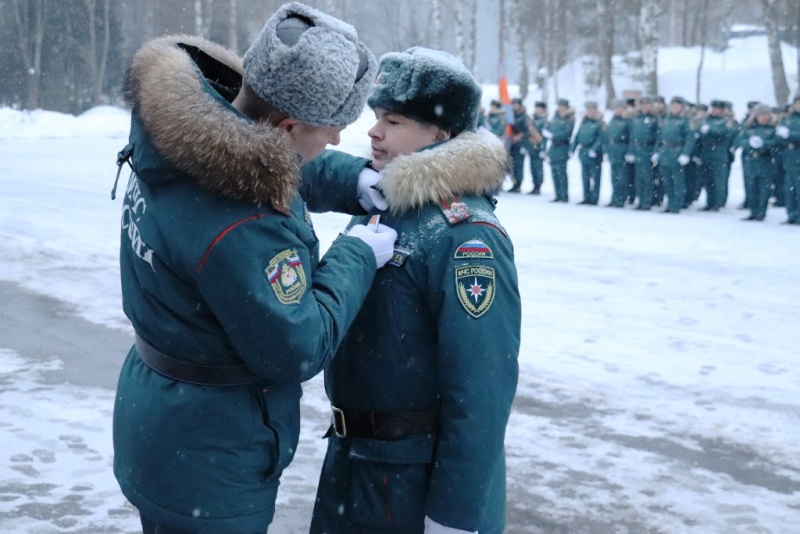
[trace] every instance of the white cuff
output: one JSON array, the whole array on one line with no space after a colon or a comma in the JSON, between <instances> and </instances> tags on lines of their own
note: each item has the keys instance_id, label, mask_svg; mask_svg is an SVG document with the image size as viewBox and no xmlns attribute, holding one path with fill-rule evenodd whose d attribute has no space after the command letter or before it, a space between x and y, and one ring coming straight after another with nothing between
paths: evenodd
<instances>
[{"instance_id":1,"label":"white cuff","mask_svg":"<svg viewBox=\"0 0 800 534\"><path fill-rule=\"evenodd\" d=\"M424 522L424 528L425 526L424 534L478 534L478 531L467 531L444 526L434 521L427 516L426 515Z\"/></svg>"}]
</instances>

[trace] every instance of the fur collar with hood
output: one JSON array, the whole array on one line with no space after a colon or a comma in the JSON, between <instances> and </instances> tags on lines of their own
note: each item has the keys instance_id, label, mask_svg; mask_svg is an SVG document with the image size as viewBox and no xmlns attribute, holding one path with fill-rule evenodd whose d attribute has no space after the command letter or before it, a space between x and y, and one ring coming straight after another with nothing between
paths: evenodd
<instances>
[{"instance_id":1,"label":"fur collar with hood","mask_svg":"<svg viewBox=\"0 0 800 534\"><path fill-rule=\"evenodd\" d=\"M451 201L460 196L483 196L501 187L507 171L507 152L501 141L493 134L485 132L466 132L435 147L395 158L382 171L380 186L392 213L399 214L428 205Z\"/></svg>"},{"instance_id":2,"label":"fur collar with hood","mask_svg":"<svg viewBox=\"0 0 800 534\"><path fill-rule=\"evenodd\" d=\"M215 99L203 82L203 76L212 81L218 73L237 79L237 91L243 74L242 60L232 52L212 42L195 37L179 35L160 38L144 44L135 54L126 74L125 89L127 103L137 110L159 153L180 171L195 180L199 185L225 197L260 204L287 206L299 187L300 175L288 134L267 124L250 121ZM178 44L194 47L194 54L202 56L205 72L186 49Z\"/></svg>"}]
</instances>

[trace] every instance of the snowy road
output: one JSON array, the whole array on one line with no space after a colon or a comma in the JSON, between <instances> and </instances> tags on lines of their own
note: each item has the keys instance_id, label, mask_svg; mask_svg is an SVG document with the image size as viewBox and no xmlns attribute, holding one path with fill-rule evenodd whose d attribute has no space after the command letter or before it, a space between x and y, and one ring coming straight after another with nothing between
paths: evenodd
<instances>
[{"instance_id":1,"label":"snowy road","mask_svg":"<svg viewBox=\"0 0 800 534\"><path fill-rule=\"evenodd\" d=\"M507 533L800 533L800 279L800 228L778 225L786 214L771 208L765 224L742 223L740 212L730 208L715 215L692 210L677 216L552 203L549 176L542 197L502 194L497 212L514 239L523 305L520 387L507 434L509 504ZM110 419L117 371L130 341L130 332L120 308L117 263L119 202L107 198L114 172L113 156L124 144L124 121L115 133L102 128L59 139L43 134L0 142L0 533L93 533L136 532L138 520L113 480ZM296 459L284 475L273 532L292 534L306 532L329 414L319 378L305 387L301 442ZM333 239L347 218L321 214L313 219L323 246ZM362 152L365 127L360 122L343 134L343 149ZM731 179L731 206L741 200L741 172L737 166ZM572 202L580 200L579 166L570 161ZM609 199L606 175L600 202Z\"/></svg>"}]
</instances>

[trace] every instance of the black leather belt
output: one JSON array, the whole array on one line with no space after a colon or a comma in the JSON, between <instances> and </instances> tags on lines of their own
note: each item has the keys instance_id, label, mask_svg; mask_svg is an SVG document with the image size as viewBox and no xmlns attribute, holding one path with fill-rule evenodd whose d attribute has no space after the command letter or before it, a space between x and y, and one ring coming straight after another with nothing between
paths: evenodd
<instances>
[{"instance_id":1,"label":"black leather belt","mask_svg":"<svg viewBox=\"0 0 800 534\"><path fill-rule=\"evenodd\" d=\"M136 350L141 360L154 371L168 378L182 382L205 386L238 386L252 384L266 380L252 373L244 364L216 366L194 364L176 359L165 354L143 339L137 334L135 340Z\"/></svg>"},{"instance_id":2,"label":"black leather belt","mask_svg":"<svg viewBox=\"0 0 800 534\"><path fill-rule=\"evenodd\" d=\"M332 426L326 437L332 433L341 438L349 437L384 440L395 440L411 434L429 434L439 432L439 416L438 411L393 412L347 412L333 406Z\"/></svg>"}]
</instances>

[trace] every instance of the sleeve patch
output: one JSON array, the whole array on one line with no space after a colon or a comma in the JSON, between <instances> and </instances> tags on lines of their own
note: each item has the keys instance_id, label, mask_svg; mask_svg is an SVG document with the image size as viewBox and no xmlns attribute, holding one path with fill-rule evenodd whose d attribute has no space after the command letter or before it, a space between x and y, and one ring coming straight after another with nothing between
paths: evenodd
<instances>
[{"instance_id":1,"label":"sleeve patch","mask_svg":"<svg viewBox=\"0 0 800 534\"><path fill-rule=\"evenodd\" d=\"M271 259L265 271L269 283L278 301L283 304L299 304L302 297L307 287L307 283L302 263L296 250L287 249Z\"/></svg>"},{"instance_id":2,"label":"sleeve patch","mask_svg":"<svg viewBox=\"0 0 800 534\"><path fill-rule=\"evenodd\" d=\"M493 303L495 295L495 268L473 265L455 268L456 295L460 303L467 313L475 318L479 318L487 312Z\"/></svg>"},{"instance_id":3,"label":"sleeve patch","mask_svg":"<svg viewBox=\"0 0 800 534\"><path fill-rule=\"evenodd\" d=\"M454 259L471 259L475 258L488 259L493 259L493 255L492 251L483 241L476 239L472 239L460 245L455 252Z\"/></svg>"}]
</instances>

